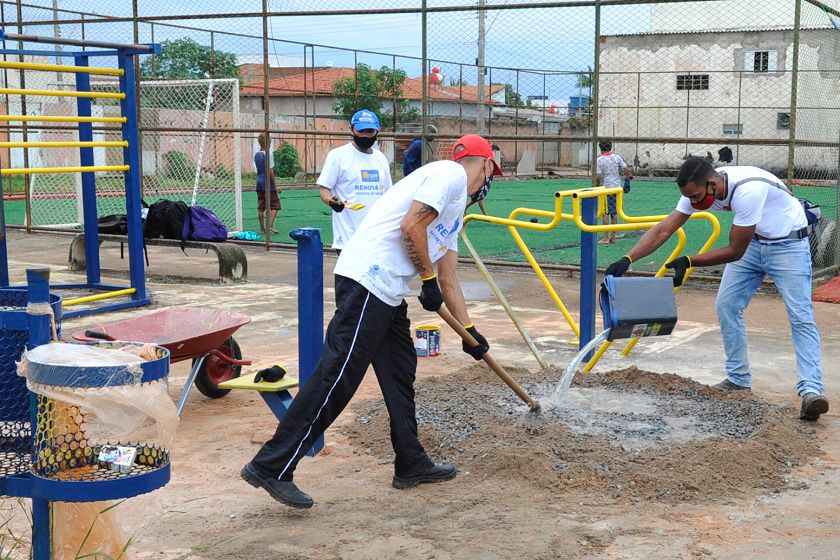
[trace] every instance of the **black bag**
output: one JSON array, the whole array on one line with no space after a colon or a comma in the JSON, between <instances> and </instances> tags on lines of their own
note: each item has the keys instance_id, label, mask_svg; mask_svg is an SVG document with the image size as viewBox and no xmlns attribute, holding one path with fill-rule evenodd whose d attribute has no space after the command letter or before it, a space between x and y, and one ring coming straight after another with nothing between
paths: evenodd
<instances>
[{"instance_id":1,"label":"black bag","mask_svg":"<svg viewBox=\"0 0 840 560\"><path fill-rule=\"evenodd\" d=\"M127 231L127 216L121 214L119 215L109 215L98 218L98 233L105 234L109 234L126 235Z\"/></svg>"},{"instance_id":2,"label":"black bag","mask_svg":"<svg viewBox=\"0 0 840 560\"><path fill-rule=\"evenodd\" d=\"M151 238L181 239L185 221L190 210L188 205L180 201L161 200L151 205L145 222L144 237Z\"/></svg>"}]
</instances>

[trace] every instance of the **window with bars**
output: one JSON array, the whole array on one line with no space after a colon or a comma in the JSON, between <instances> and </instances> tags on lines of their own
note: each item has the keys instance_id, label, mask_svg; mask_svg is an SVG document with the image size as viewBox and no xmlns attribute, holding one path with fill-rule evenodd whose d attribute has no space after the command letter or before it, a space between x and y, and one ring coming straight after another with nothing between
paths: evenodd
<instances>
[{"instance_id":1,"label":"window with bars","mask_svg":"<svg viewBox=\"0 0 840 560\"><path fill-rule=\"evenodd\" d=\"M744 56L744 70L749 73L761 73L776 72L778 69L778 52L774 50L748 50Z\"/></svg>"},{"instance_id":2,"label":"window with bars","mask_svg":"<svg viewBox=\"0 0 840 560\"><path fill-rule=\"evenodd\" d=\"M709 74L687 74L685 75L677 75L677 82L676 84L677 90L709 90Z\"/></svg>"}]
</instances>

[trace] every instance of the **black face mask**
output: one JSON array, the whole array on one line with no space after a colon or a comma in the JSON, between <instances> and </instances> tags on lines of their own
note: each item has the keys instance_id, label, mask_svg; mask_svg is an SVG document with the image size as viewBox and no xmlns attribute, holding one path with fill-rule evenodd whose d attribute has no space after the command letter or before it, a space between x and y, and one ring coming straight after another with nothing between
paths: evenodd
<instances>
[{"instance_id":1,"label":"black face mask","mask_svg":"<svg viewBox=\"0 0 840 560\"><path fill-rule=\"evenodd\" d=\"M378 138L376 136L372 137L366 137L360 136L353 134L354 143L360 148L364 150L370 149L374 144Z\"/></svg>"}]
</instances>

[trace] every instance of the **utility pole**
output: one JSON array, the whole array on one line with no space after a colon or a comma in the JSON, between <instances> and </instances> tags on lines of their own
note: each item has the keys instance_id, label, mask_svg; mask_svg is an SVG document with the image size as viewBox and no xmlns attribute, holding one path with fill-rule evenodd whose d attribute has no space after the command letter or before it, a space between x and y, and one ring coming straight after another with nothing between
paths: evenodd
<instances>
[{"instance_id":1,"label":"utility pole","mask_svg":"<svg viewBox=\"0 0 840 560\"><path fill-rule=\"evenodd\" d=\"M478 57L476 62L478 74L477 83L477 113L477 130L479 134L484 134L485 130L485 66L485 42L486 38L485 19L485 12L484 7L487 0L478 0L478 4L479 8L478 13L479 20L478 35Z\"/></svg>"},{"instance_id":2,"label":"utility pole","mask_svg":"<svg viewBox=\"0 0 840 560\"><path fill-rule=\"evenodd\" d=\"M53 16L54 37L58 39L61 35L58 14L58 0L52 0ZM56 60L56 64L61 65L62 63L62 58L60 55L62 48L61 44L56 44L55 49L57 53ZM58 89L62 89L63 81L63 72L56 72L57 82L59 86Z\"/></svg>"}]
</instances>

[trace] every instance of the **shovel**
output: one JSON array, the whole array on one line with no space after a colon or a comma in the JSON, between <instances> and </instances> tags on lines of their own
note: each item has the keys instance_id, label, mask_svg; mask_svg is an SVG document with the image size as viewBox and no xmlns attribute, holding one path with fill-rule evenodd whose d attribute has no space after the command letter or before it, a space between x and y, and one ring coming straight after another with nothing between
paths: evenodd
<instances>
[{"instance_id":1,"label":"shovel","mask_svg":"<svg viewBox=\"0 0 840 560\"><path fill-rule=\"evenodd\" d=\"M504 369L487 351L482 357L485 362L529 407L531 413L539 413L540 409L540 404L527 393ZM479 344L454 317L442 306L437 312L442 319L469 345L475 347Z\"/></svg>"}]
</instances>

